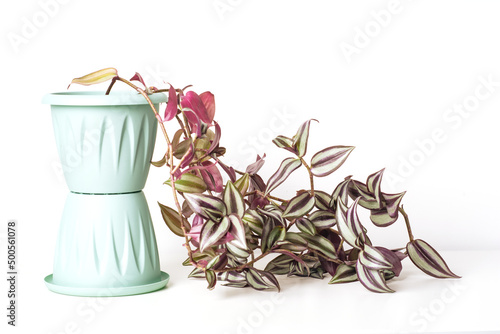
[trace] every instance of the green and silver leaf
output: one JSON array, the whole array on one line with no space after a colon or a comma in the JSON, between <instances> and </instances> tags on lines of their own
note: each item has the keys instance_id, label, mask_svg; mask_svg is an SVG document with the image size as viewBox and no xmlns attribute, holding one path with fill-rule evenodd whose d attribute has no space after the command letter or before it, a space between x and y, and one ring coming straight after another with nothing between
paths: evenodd
<instances>
[{"instance_id":1,"label":"green and silver leaf","mask_svg":"<svg viewBox=\"0 0 500 334\"><path fill-rule=\"evenodd\" d=\"M246 173L234 182L234 185L238 190L243 197L246 193L250 185L250 177L248 173Z\"/></svg>"},{"instance_id":2,"label":"green and silver leaf","mask_svg":"<svg viewBox=\"0 0 500 334\"><path fill-rule=\"evenodd\" d=\"M320 210L313 212L309 217L309 219L316 228L316 229L320 230L324 229L329 228L335 225L337 222L335 214L329 211Z\"/></svg>"},{"instance_id":3,"label":"green and silver leaf","mask_svg":"<svg viewBox=\"0 0 500 334\"><path fill-rule=\"evenodd\" d=\"M391 263L384 256L380 251L373 247L369 245L365 244L362 251L360 252L358 260L363 266L369 269L376 270L389 270L393 267Z\"/></svg>"},{"instance_id":4,"label":"green and silver leaf","mask_svg":"<svg viewBox=\"0 0 500 334\"><path fill-rule=\"evenodd\" d=\"M284 211L282 216L289 219L293 218L302 217L307 214L313 209L315 202L315 197L313 197L307 192L303 192L296 196L289 201Z\"/></svg>"},{"instance_id":5,"label":"green and silver leaf","mask_svg":"<svg viewBox=\"0 0 500 334\"><path fill-rule=\"evenodd\" d=\"M184 196L188 204L193 211L205 219L219 221L226 215L227 211L226 207L223 201L216 197L208 195L202 194L195 194L185 193Z\"/></svg>"},{"instance_id":6,"label":"green and silver leaf","mask_svg":"<svg viewBox=\"0 0 500 334\"><path fill-rule=\"evenodd\" d=\"M293 150L293 140L290 138L280 135L271 141L278 147L281 148L289 149Z\"/></svg>"},{"instance_id":7,"label":"green and silver leaf","mask_svg":"<svg viewBox=\"0 0 500 334\"><path fill-rule=\"evenodd\" d=\"M262 237L262 235L264 220L260 214L255 210L251 209L248 209L242 219L243 223L247 224L251 231L257 235Z\"/></svg>"},{"instance_id":8,"label":"green and silver leaf","mask_svg":"<svg viewBox=\"0 0 500 334\"><path fill-rule=\"evenodd\" d=\"M181 177L174 182L176 190L180 192L187 193L202 193L207 190L207 186L203 179L197 176L190 173L183 173ZM171 178L164 183L170 186L172 186Z\"/></svg>"},{"instance_id":9,"label":"green and silver leaf","mask_svg":"<svg viewBox=\"0 0 500 334\"><path fill-rule=\"evenodd\" d=\"M329 284L345 283L357 281L358 279L355 267L344 264L339 264L332 278L329 282Z\"/></svg>"},{"instance_id":10,"label":"green and silver leaf","mask_svg":"<svg viewBox=\"0 0 500 334\"><path fill-rule=\"evenodd\" d=\"M247 248L246 233L244 224L239 216L234 214L229 214L228 218L230 222L230 226L229 231L234 238L234 239L229 242L232 245L241 249L246 250Z\"/></svg>"},{"instance_id":11,"label":"green and silver leaf","mask_svg":"<svg viewBox=\"0 0 500 334\"><path fill-rule=\"evenodd\" d=\"M301 237L307 241L307 247L311 249L319 252L329 259L337 260L338 258L335 248L331 241L324 237L320 235L316 235L312 236L308 234L302 233Z\"/></svg>"},{"instance_id":12,"label":"green and silver leaf","mask_svg":"<svg viewBox=\"0 0 500 334\"><path fill-rule=\"evenodd\" d=\"M381 293L390 292L394 292L394 290L390 289L387 285L385 280L383 270L376 270L370 269L366 267L358 260L356 264L356 270L358 279L364 287L373 292Z\"/></svg>"},{"instance_id":13,"label":"green and silver leaf","mask_svg":"<svg viewBox=\"0 0 500 334\"><path fill-rule=\"evenodd\" d=\"M228 217L223 217L223 219L218 223L211 220L208 220L203 227L200 234L200 251L203 252L208 248L212 246L217 243L220 239L224 237L228 231L230 226L230 221Z\"/></svg>"},{"instance_id":14,"label":"green and silver leaf","mask_svg":"<svg viewBox=\"0 0 500 334\"><path fill-rule=\"evenodd\" d=\"M268 181L266 188L265 194L268 194L286 180L288 176L302 165L300 159L294 158L287 158L282 161L280 166L276 172L272 175Z\"/></svg>"},{"instance_id":15,"label":"green and silver leaf","mask_svg":"<svg viewBox=\"0 0 500 334\"><path fill-rule=\"evenodd\" d=\"M243 217L245 213L245 204L242 195L236 186L232 182L228 181L224 190L223 196L223 200L225 204L227 210L227 214L235 214L239 216L239 217Z\"/></svg>"},{"instance_id":16,"label":"green and silver leaf","mask_svg":"<svg viewBox=\"0 0 500 334\"><path fill-rule=\"evenodd\" d=\"M295 136L293 137L292 142L292 147L296 150L298 157L302 157L306 154L309 134L310 122L313 120L317 122L318 121L314 119L310 119L302 124L299 128Z\"/></svg>"},{"instance_id":17,"label":"green and silver leaf","mask_svg":"<svg viewBox=\"0 0 500 334\"><path fill-rule=\"evenodd\" d=\"M206 270L205 273L205 277L208 283L208 289L211 290L214 288L217 282L217 280L216 273L212 270Z\"/></svg>"},{"instance_id":18,"label":"green and silver leaf","mask_svg":"<svg viewBox=\"0 0 500 334\"><path fill-rule=\"evenodd\" d=\"M409 242L406 247L409 257L416 266L425 273L433 277L440 278L461 278L452 272L444 260L434 248L424 241L420 239L416 239Z\"/></svg>"},{"instance_id":19,"label":"green and silver leaf","mask_svg":"<svg viewBox=\"0 0 500 334\"><path fill-rule=\"evenodd\" d=\"M320 177L326 176L332 173L338 169L345 161L354 148L355 147L349 146L333 146L322 150L317 153L312 157L311 162L311 171L313 175Z\"/></svg>"},{"instance_id":20,"label":"green and silver leaf","mask_svg":"<svg viewBox=\"0 0 500 334\"><path fill-rule=\"evenodd\" d=\"M272 273L267 272L255 269L256 268L247 268L246 273L246 280L249 286L257 290L264 290L269 289L275 287L280 290L279 284L278 282Z\"/></svg>"},{"instance_id":21,"label":"green and silver leaf","mask_svg":"<svg viewBox=\"0 0 500 334\"><path fill-rule=\"evenodd\" d=\"M317 233L315 225L308 218L302 217L297 219L296 218L295 224L300 231L309 235L313 236Z\"/></svg>"},{"instance_id":22,"label":"green and silver leaf","mask_svg":"<svg viewBox=\"0 0 500 334\"><path fill-rule=\"evenodd\" d=\"M262 243L266 242L266 248L264 249L271 249L277 242L282 241L285 239L286 235L286 230L283 226L279 225L273 228L268 235L269 236L265 239L267 240L262 239Z\"/></svg>"}]
</instances>

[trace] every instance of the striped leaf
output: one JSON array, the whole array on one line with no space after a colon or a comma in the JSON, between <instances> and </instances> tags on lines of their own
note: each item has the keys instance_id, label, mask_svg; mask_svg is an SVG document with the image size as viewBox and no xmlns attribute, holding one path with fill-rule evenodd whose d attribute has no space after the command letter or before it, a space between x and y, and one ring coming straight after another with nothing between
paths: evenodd
<instances>
[{"instance_id":1,"label":"striped leaf","mask_svg":"<svg viewBox=\"0 0 500 334\"><path fill-rule=\"evenodd\" d=\"M292 146L295 150L296 151L298 156L302 157L306 154L307 150L308 138L309 134L310 122L313 120L317 122L318 121L314 119L310 119L302 124L299 128L297 133L296 134L293 138Z\"/></svg>"},{"instance_id":2,"label":"striped leaf","mask_svg":"<svg viewBox=\"0 0 500 334\"><path fill-rule=\"evenodd\" d=\"M316 234L316 230L315 226L308 218L302 217L295 221L295 224L300 231L304 233L308 234L312 236Z\"/></svg>"},{"instance_id":3,"label":"striped leaf","mask_svg":"<svg viewBox=\"0 0 500 334\"><path fill-rule=\"evenodd\" d=\"M290 242L291 244L303 246L307 246L308 242L303 236L305 234L301 233L291 232L287 232L286 235L285 240Z\"/></svg>"},{"instance_id":4,"label":"striped leaf","mask_svg":"<svg viewBox=\"0 0 500 334\"><path fill-rule=\"evenodd\" d=\"M188 278L205 278L205 273L202 269L198 268L194 268L188 276Z\"/></svg>"},{"instance_id":5,"label":"striped leaf","mask_svg":"<svg viewBox=\"0 0 500 334\"><path fill-rule=\"evenodd\" d=\"M361 242L360 246L362 247L365 243L369 243L369 240L366 235L366 230L362 224L357 213L357 208L359 199L358 197L348 209L346 213L346 222L349 227L357 237L357 243Z\"/></svg>"},{"instance_id":6,"label":"striped leaf","mask_svg":"<svg viewBox=\"0 0 500 334\"><path fill-rule=\"evenodd\" d=\"M290 138L283 136L279 135L272 141L277 147L286 149L287 150L295 154L297 154L297 153L293 146L293 140Z\"/></svg>"},{"instance_id":7,"label":"striped leaf","mask_svg":"<svg viewBox=\"0 0 500 334\"><path fill-rule=\"evenodd\" d=\"M330 195L325 192L321 191L315 190L315 199L316 197L315 206L320 210L330 210L331 208L329 204L331 200L332 199Z\"/></svg>"},{"instance_id":8,"label":"striped leaf","mask_svg":"<svg viewBox=\"0 0 500 334\"><path fill-rule=\"evenodd\" d=\"M387 285L385 280L384 275L382 270L376 270L370 269L361 264L359 259L356 264L356 269L357 275L359 280L365 288L373 292L383 293L384 292L394 292L394 290L390 289Z\"/></svg>"},{"instance_id":9,"label":"striped leaf","mask_svg":"<svg viewBox=\"0 0 500 334\"><path fill-rule=\"evenodd\" d=\"M265 194L268 194L286 180L289 175L294 171L300 167L302 163L301 163L300 159L290 158L286 158L288 159L283 160L278 170L272 175L268 181L266 188Z\"/></svg>"},{"instance_id":10,"label":"striped leaf","mask_svg":"<svg viewBox=\"0 0 500 334\"><path fill-rule=\"evenodd\" d=\"M69 88L71 84L78 84L87 86L96 84L104 82L112 79L118 76L117 70L114 68L104 68L106 69L99 70L78 78L73 79L68 87Z\"/></svg>"},{"instance_id":11,"label":"striped leaf","mask_svg":"<svg viewBox=\"0 0 500 334\"><path fill-rule=\"evenodd\" d=\"M312 157L311 162L311 170L312 174L319 177L326 176L332 173L340 167L345 161L354 148L355 147L349 146L333 146L322 150L317 153Z\"/></svg>"},{"instance_id":12,"label":"striped leaf","mask_svg":"<svg viewBox=\"0 0 500 334\"><path fill-rule=\"evenodd\" d=\"M181 177L174 182L176 190L183 193L202 193L207 190L207 186L202 178L199 177L190 173L186 173L181 175ZM170 186L173 186L170 179L164 183Z\"/></svg>"},{"instance_id":13,"label":"striped leaf","mask_svg":"<svg viewBox=\"0 0 500 334\"><path fill-rule=\"evenodd\" d=\"M358 217L356 209L359 198L347 209L342 201L337 202L337 225L340 233L346 242L353 247L361 250L363 245L358 242L361 240L366 240L366 237L364 233L364 228L361 224ZM339 214L341 217L341 219L338 218Z\"/></svg>"},{"instance_id":14,"label":"striped leaf","mask_svg":"<svg viewBox=\"0 0 500 334\"><path fill-rule=\"evenodd\" d=\"M250 177L248 173L245 173L245 174L234 182L234 185L238 190L242 196L244 196L248 190L248 189L250 185Z\"/></svg>"},{"instance_id":15,"label":"striped leaf","mask_svg":"<svg viewBox=\"0 0 500 334\"><path fill-rule=\"evenodd\" d=\"M278 256L269 262L266 266L264 270L265 271L270 272L276 275L281 275L288 274L290 270L290 266L291 264L294 260L295 259L291 257L283 254ZM286 251L287 252L291 254L293 254L292 252ZM298 258L299 257L295 255L295 257L297 257Z\"/></svg>"},{"instance_id":16,"label":"striped leaf","mask_svg":"<svg viewBox=\"0 0 500 334\"><path fill-rule=\"evenodd\" d=\"M261 242L264 243L264 242L267 244L266 249L271 249L277 242L285 240L286 234L286 229L282 226L275 226L269 233L267 238L265 239L263 238Z\"/></svg>"},{"instance_id":17,"label":"striped leaf","mask_svg":"<svg viewBox=\"0 0 500 334\"><path fill-rule=\"evenodd\" d=\"M386 194L382 193L383 198L385 203L383 208L378 210L370 210L371 213L370 218L373 223L377 226L381 227L385 227L390 225L397 221L398 217L398 209L405 192L397 194Z\"/></svg>"},{"instance_id":18,"label":"striped leaf","mask_svg":"<svg viewBox=\"0 0 500 334\"><path fill-rule=\"evenodd\" d=\"M329 228L333 226L337 223L336 219L335 214L329 211L320 210L313 212L309 217L309 219L316 228L320 230L323 229Z\"/></svg>"},{"instance_id":19,"label":"striped leaf","mask_svg":"<svg viewBox=\"0 0 500 334\"><path fill-rule=\"evenodd\" d=\"M224 217L220 223L215 222L211 220L208 220L203 227L200 234L200 251L203 252L208 248L212 246L225 236L228 231L230 226L230 222L228 217Z\"/></svg>"},{"instance_id":20,"label":"striped leaf","mask_svg":"<svg viewBox=\"0 0 500 334\"><path fill-rule=\"evenodd\" d=\"M239 217L243 217L245 212L245 206L244 201L242 195L232 182L228 181L224 190L223 196L223 200L226 206L227 210L227 214L235 214L239 216Z\"/></svg>"},{"instance_id":21,"label":"striped leaf","mask_svg":"<svg viewBox=\"0 0 500 334\"><path fill-rule=\"evenodd\" d=\"M259 215L257 211L253 210L247 210L245 214L242 219L243 223L247 224L251 231L260 236L262 235L263 225L264 221L262 217Z\"/></svg>"},{"instance_id":22,"label":"striped leaf","mask_svg":"<svg viewBox=\"0 0 500 334\"><path fill-rule=\"evenodd\" d=\"M319 232L319 234L329 240L333 245L336 251L337 258L344 261L346 257L344 251L341 237L339 236L337 232L331 229L324 229ZM333 260L328 260L320 256L318 259L320 263L322 268L331 275L334 275L338 266L338 263L331 261Z\"/></svg>"},{"instance_id":23,"label":"striped leaf","mask_svg":"<svg viewBox=\"0 0 500 334\"><path fill-rule=\"evenodd\" d=\"M232 283L240 283L245 282L246 285L245 273L243 272L229 271L225 272L220 274L220 280L222 281L226 281Z\"/></svg>"},{"instance_id":24,"label":"striped leaf","mask_svg":"<svg viewBox=\"0 0 500 334\"><path fill-rule=\"evenodd\" d=\"M193 211L195 213L199 215L205 219L210 219L216 221L220 221L224 215L225 216L227 211L224 202L220 199L216 197L208 195L202 194L196 194L184 193L184 196L188 204Z\"/></svg>"},{"instance_id":25,"label":"striped leaf","mask_svg":"<svg viewBox=\"0 0 500 334\"><path fill-rule=\"evenodd\" d=\"M366 184L369 192L372 194L376 201L381 207L383 205L382 201L383 199L381 189L381 182L384 170L384 169L381 170L368 176Z\"/></svg>"},{"instance_id":26,"label":"striped leaf","mask_svg":"<svg viewBox=\"0 0 500 334\"><path fill-rule=\"evenodd\" d=\"M270 288L275 287L280 291L280 287L278 282L274 275L271 273L255 269L256 268L247 268L246 273L246 280L249 286L257 290L265 290Z\"/></svg>"},{"instance_id":27,"label":"striped leaf","mask_svg":"<svg viewBox=\"0 0 500 334\"><path fill-rule=\"evenodd\" d=\"M217 255L210 260L205 267L205 269L213 269L215 266L220 260L223 254L218 254L220 255Z\"/></svg>"},{"instance_id":28,"label":"striped leaf","mask_svg":"<svg viewBox=\"0 0 500 334\"><path fill-rule=\"evenodd\" d=\"M286 226L285 221L282 216L282 212L277 206L273 204L269 204L264 207L264 209L258 208L258 212L259 212L263 215L269 217L274 223L279 224L283 226Z\"/></svg>"},{"instance_id":29,"label":"striped leaf","mask_svg":"<svg viewBox=\"0 0 500 334\"><path fill-rule=\"evenodd\" d=\"M351 180L348 188L349 192L349 196L353 199L360 197L359 204L363 207L367 209L380 209L383 207L377 201L373 195L368 189L368 187L363 183L359 181L355 180Z\"/></svg>"},{"instance_id":30,"label":"striped leaf","mask_svg":"<svg viewBox=\"0 0 500 334\"><path fill-rule=\"evenodd\" d=\"M251 254L247 249L239 248L241 247L236 246L232 243L234 240L227 243L226 242L226 247L229 252L237 258L246 260ZM245 262L247 261L242 261Z\"/></svg>"},{"instance_id":31,"label":"striped leaf","mask_svg":"<svg viewBox=\"0 0 500 334\"><path fill-rule=\"evenodd\" d=\"M205 277L208 283L208 287L206 287L210 290L214 289L215 285L216 285L217 281L216 273L212 270L206 270L205 273Z\"/></svg>"},{"instance_id":32,"label":"striped leaf","mask_svg":"<svg viewBox=\"0 0 500 334\"><path fill-rule=\"evenodd\" d=\"M347 176L344 181L337 185L332 194L330 203L329 204L330 208L334 209L337 208L337 203L340 199L346 206L348 202L349 191L348 193L349 186L352 180L351 181L351 176Z\"/></svg>"},{"instance_id":33,"label":"striped leaf","mask_svg":"<svg viewBox=\"0 0 500 334\"><path fill-rule=\"evenodd\" d=\"M383 254L384 258L391 263L392 267L389 272L394 276L399 276L402 270L402 265L401 261L407 256L403 253L398 251L393 251L383 247L377 246L376 249ZM386 280L388 280L387 273L387 271L383 271L386 273Z\"/></svg>"},{"instance_id":34,"label":"striped leaf","mask_svg":"<svg viewBox=\"0 0 500 334\"><path fill-rule=\"evenodd\" d=\"M315 197L313 197L307 192L303 192L290 200L287 205L284 211L282 216L285 218L294 218L301 217L305 215L310 212L313 208L315 203Z\"/></svg>"},{"instance_id":35,"label":"striped leaf","mask_svg":"<svg viewBox=\"0 0 500 334\"><path fill-rule=\"evenodd\" d=\"M419 239L408 242L406 247L409 257L414 264L425 273L433 277L440 278L461 278L452 272L444 260L434 248L424 241Z\"/></svg>"},{"instance_id":36,"label":"striped leaf","mask_svg":"<svg viewBox=\"0 0 500 334\"><path fill-rule=\"evenodd\" d=\"M331 241L324 237L319 235L312 236L308 234L302 233L301 235L307 242L307 247L321 253L325 256L330 259L338 259L335 248Z\"/></svg>"},{"instance_id":37,"label":"striped leaf","mask_svg":"<svg viewBox=\"0 0 500 334\"><path fill-rule=\"evenodd\" d=\"M158 202L159 207L160 206L162 217L166 224L169 229L175 234L179 236L183 237L184 235L181 225L182 223L181 218L178 212L173 209ZM187 231L189 231L189 226L185 220L184 223Z\"/></svg>"},{"instance_id":38,"label":"striped leaf","mask_svg":"<svg viewBox=\"0 0 500 334\"><path fill-rule=\"evenodd\" d=\"M242 221L239 216L232 214L231 213L228 217L230 224L229 232L234 238L233 240L229 242L231 244L237 247L245 250L247 249L246 234L245 227Z\"/></svg>"},{"instance_id":39,"label":"striped leaf","mask_svg":"<svg viewBox=\"0 0 500 334\"><path fill-rule=\"evenodd\" d=\"M363 266L369 269L376 270L387 270L392 269L392 265L390 261L388 261L380 251L373 247L369 245L364 245L364 249L360 252L358 260Z\"/></svg>"},{"instance_id":40,"label":"striped leaf","mask_svg":"<svg viewBox=\"0 0 500 334\"><path fill-rule=\"evenodd\" d=\"M345 283L357 281L358 279L355 267L344 264L340 264L337 268L335 273L332 277L332 278L329 282L329 284Z\"/></svg>"},{"instance_id":41,"label":"striped leaf","mask_svg":"<svg viewBox=\"0 0 500 334\"><path fill-rule=\"evenodd\" d=\"M309 272L309 268L302 258L298 255L288 250L282 249L277 249L272 252L274 253L278 253L283 254L275 258L280 260L275 262L282 263L288 263L288 264L292 261L286 262L286 260L282 257L284 256L288 259L297 261L297 262L302 264Z\"/></svg>"}]
</instances>

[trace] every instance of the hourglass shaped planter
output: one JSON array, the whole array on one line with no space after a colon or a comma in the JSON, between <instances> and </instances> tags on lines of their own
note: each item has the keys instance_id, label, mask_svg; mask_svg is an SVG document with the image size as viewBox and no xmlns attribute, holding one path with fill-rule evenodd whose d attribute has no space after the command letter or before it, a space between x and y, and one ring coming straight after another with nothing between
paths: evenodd
<instances>
[{"instance_id":1,"label":"hourglass shaped planter","mask_svg":"<svg viewBox=\"0 0 500 334\"><path fill-rule=\"evenodd\" d=\"M157 122L153 112L145 99L135 92L113 92L109 95L99 92L65 92L45 95L43 102L51 105L53 123L56 142L66 181L70 191L67 198L59 229L55 254L53 273L45 278L46 284L51 291L65 294L84 296L113 296L139 294L159 290L167 284L169 276L160 270L156 239L147 203L142 191L148 174L156 136ZM153 94L149 97L156 106L167 99L165 94Z\"/></svg>"}]
</instances>

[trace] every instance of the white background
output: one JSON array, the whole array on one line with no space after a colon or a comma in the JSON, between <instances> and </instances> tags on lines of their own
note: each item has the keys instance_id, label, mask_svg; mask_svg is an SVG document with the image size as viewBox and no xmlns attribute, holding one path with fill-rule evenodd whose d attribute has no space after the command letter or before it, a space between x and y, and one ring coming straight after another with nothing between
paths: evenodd
<instances>
[{"instance_id":1,"label":"white background","mask_svg":"<svg viewBox=\"0 0 500 334\"><path fill-rule=\"evenodd\" d=\"M471 277L481 278L480 272L498 276L498 259L484 256L480 266L476 255L500 248L498 176L500 84L499 3L494 1L289 1L240 0L164 1L29 0L4 2L0 11L2 60L0 64L2 107L0 126L1 159L0 188L0 222L15 218L19 223L20 266L19 297L19 330L44 333L71 333L72 322L80 333L147 328L181 330L175 319L184 319L193 329L215 332L217 323L227 332L245 331L234 321L256 307L250 304L239 313L233 306L248 300L270 300L271 295L219 287L211 293L205 292L204 283L185 279L188 272L179 265L186 258L180 240L169 232L162 222L155 201L170 203L165 171L152 168L146 188L157 236L163 269L172 275L168 289L149 295L108 300L93 319L75 311L88 300L56 295L47 291L42 278L51 272L56 233L68 189L59 170L49 108L40 101L47 92L64 91L72 78L112 65L125 78L139 71L151 85L161 86L164 80L179 88L192 83L198 93L209 90L215 94L217 107L216 120L222 125L222 143L227 149L226 160L242 168L255 159L255 154L268 154L262 174L267 179L287 155L269 141L278 134L292 136L303 121L314 117L321 122L312 124L309 155L331 144L357 146L346 163L334 174L318 182L320 188L329 192L348 174L363 181L368 175L385 167L384 192L408 191L403 200L413 226L414 234L450 256L449 264L463 272L475 268ZM348 306L349 295L320 281L282 280L288 301L275 316L265 315L262 325L250 327L252 333L266 332L271 324L301 322L297 328L333 328L337 318L329 319L324 310L337 308L321 298L325 292L334 299L338 292ZM382 301L357 285L344 288L374 305L374 314L401 311L401 305L410 305L400 320L386 331L417 331L423 329L409 320L418 305L412 298L426 291L418 304L427 305L451 282L423 280L406 260L407 274L397 282L400 291ZM425 330L499 330L500 326L485 310L499 312L498 305L475 299L474 308L485 317L480 328L465 312L479 282L463 277L469 290L461 300L461 313L445 312L427 325ZM374 241L390 247L403 247L407 237L402 222L384 230L369 229ZM308 183L305 171L297 172L292 181L278 189L277 195L289 196ZM351 330L383 332L384 324L364 327L350 314ZM446 317L460 319L462 327L447 326ZM498 296L498 288L482 286L482 293ZM160 157L165 146L159 135L155 157ZM300 316L301 306L308 307L307 321ZM420 282L433 285L427 290L415 286ZM3 255L5 248L5 227L1 230ZM325 315L322 324L313 315ZM305 298L312 290L317 299ZM292 299L303 305L290 306ZM300 295L311 303L300 303ZM198 316L204 321L195 325Z\"/></svg>"}]
</instances>

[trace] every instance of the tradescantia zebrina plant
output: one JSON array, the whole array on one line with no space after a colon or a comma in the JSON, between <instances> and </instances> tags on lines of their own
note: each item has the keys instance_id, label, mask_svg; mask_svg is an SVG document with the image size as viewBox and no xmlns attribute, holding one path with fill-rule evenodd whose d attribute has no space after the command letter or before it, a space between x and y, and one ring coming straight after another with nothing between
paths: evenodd
<instances>
[{"instance_id":1,"label":"tradescantia zebrina plant","mask_svg":"<svg viewBox=\"0 0 500 334\"><path fill-rule=\"evenodd\" d=\"M386 282L399 275L402 269L402 260L407 256L424 273L437 278L459 278L449 268L438 252L423 240L414 238L408 217L401 203L404 193L388 194L380 190L384 170L373 173L363 182L348 177L330 192L319 191L315 185L316 180L334 173L346 160L355 147L349 146L329 146L306 158L309 133L313 120L306 120L292 137L278 136L272 141L280 148L287 150L290 154L266 181L259 173L264 161L265 155L241 171L225 164L222 160L226 150L220 145L221 127L214 120L215 108L214 95L208 91L200 94L182 89L148 87L137 72L129 81L120 77L114 68L107 68L73 80L72 83L89 85L111 80L107 94L116 81L124 82L144 96L148 101L157 118L168 147L161 160L151 163L157 167L167 168L166 186L171 188L174 207L159 203L162 217L170 230L183 239L188 256L183 265L195 267L189 277L206 278L210 290L219 282L230 287L251 287L258 290L280 288L276 275L322 278L327 274L331 275L330 284L358 281L369 290L375 292L393 292ZM359 208L369 210L371 223L379 227L385 227L397 222L401 215L408 230L409 240L405 248L389 249L373 244L357 214ZM307 169L310 183L309 189L301 189L291 198L274 197L273 192L299 168ZM148 93L168 92L168 102L161 114L149 100ZM179 129L170 137L163 124L170 121L178 123ZM138 87L131 81L137 81L145 87ZM258 266L262 259L266 266Z\"/></svg>"}]
</instances>

